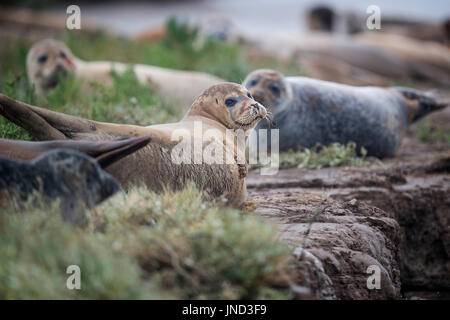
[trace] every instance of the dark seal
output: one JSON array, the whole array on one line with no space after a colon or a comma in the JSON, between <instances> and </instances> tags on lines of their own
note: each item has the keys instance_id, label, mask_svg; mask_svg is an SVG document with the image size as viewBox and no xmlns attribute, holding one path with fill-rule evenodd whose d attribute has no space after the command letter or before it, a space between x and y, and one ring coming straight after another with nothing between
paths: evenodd
<instances>
[{"instance_id":1,"label":"dark seal","mask_svg":"<svg viewBox=\"0 0 450 320\"><path fill-rule=\"evenodd\" d=\"M242 84L247 87L255 99L271 111L273 121L270 123L262 121L258 125L255 130L268 129L268 142L270 146L270 129L279 128L279 151L296 150L302 148L311 148L317 144L326 145L336 142L343 144L352 141L356 143L359 151L362 146L367 150L368 155L381 158L394 156L407 129L408 125L431 112L447 107L448 103L441 101L431 93L408 88L394 87L390 88L370 87L357 87L319 80L303 77L284 77L281 73L271 70L256 70L248 75Z\"/></svg>"},{"instance_id":2,"label":"dark seal","mask_svg":"<svg viewBox=\"0 0 450 320\"><path fill-rule=\"evenodd\" d=\"M87 223L86 209L91 209L118 191L120 187L114 178L102 170L101 166L92 158L77 151L66 149L57 149L46 153L30 162L1 157L0 158L0 198L14 199L15 203L20 206L32 193L40 193L46 201L60 199L60 209L63 220L82 226Z\"/></svg>"}]
</instances>

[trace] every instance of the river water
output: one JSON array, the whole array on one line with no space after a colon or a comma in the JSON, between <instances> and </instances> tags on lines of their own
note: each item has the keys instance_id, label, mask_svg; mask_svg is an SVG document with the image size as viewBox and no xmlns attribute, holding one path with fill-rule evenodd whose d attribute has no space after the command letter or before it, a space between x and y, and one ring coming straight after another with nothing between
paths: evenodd
<instances>
[{"instance_id":1,"label":"river water","mask_svg":"<svg viewBox=\"0 0 450 320\"><path fill-rule=\"evenodd\" d=\"M308 0L206 0L198 1L160 2L120 2L109 4L80 4L82 16L118 33L129 36L135 35L150 27L162 24L169 16L176 16L194 23L203 23L209 21L225 19L232 22L236 29L245 34L259 37L267 35L284 34L298 34L305 30L304 17L305 11L313 5L322 4L327 4L339 11L351 10L361 16L368 16L366 10L369 5L376 5L380 7L381 16L411 17L426 20L441 20L445 18L450 18L450 0L323 0L319 2ZM51 11L61 11L65 8L55 8Z\"/></svg>"}]
</instances>

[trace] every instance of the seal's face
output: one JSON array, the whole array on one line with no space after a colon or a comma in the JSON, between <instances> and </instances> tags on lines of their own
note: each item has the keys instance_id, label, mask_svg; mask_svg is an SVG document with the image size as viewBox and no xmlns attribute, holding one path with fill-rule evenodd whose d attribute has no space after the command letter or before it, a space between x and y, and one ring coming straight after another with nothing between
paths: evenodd
<instances>
[{"instance_id":1,"label":"seal's face","mask_svg":"<svg viewBox=\"0 0 450 320\"><path fill-rule=\"evenodd\" d=\"M256 70L248 75L242 84L250 91L255 100L276 112L276 107L282 104L287 99L288 95L287 87L284 80L284 76L280 73L272 70Z\"/></svg>"},{"instance_id":2,"label":"seal's face","mask_svg":"<svg viewBox=\"0 0 450 320\"><path fill-rule=\"evenodd\" d=\"M240 85L232 83L222 83L209 88L195 101L188 114L193 115L201 115L215 120L223 124L227 129L242 129L247 130L253 128L262 119L266 117L267 112L264 106L254 100L250 92L244 87Z\"/></svg>"},{"instance_id":3,"label":"seal's face","mask_svg":"<svg viewBox=\"0 0 450 320\"><path fill-rule=\"evenodd\" d=\"M29 52L27 58L27 70L30 81L40 90L46 90L54 87L57 83L60 77L65 75L75 69L74 58L70 50L62 43L51 39L47 39L39 42L32 47Z\"/></svg>"}]
</instances>

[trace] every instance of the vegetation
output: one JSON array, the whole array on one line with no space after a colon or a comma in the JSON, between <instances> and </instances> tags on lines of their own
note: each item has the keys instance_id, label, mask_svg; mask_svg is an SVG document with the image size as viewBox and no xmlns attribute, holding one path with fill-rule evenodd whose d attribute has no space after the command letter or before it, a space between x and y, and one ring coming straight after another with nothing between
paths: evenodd
<instances>
[{"instance_id":1,"label":"vegetation","mask_svg":"<svg viewBox=\"0 0 450 320\"><path fill-rule=\"evenodd\" d=\"M327 146L316 145L315 147L298 152L291 151L280 155L280 164L282 168L297 167L303 169L319 169L325 167L352 166L364 166L369 164L369 162L366 158L367 152L364 148L360 149L360 157L357 152L356 143L350 142L345 145L342 145L338 143L334 143Z\"/></svg>"},{"instance_id":2,"label":"vegetation","mask_svg":"<svg viewBox=\"0 0 450 320\"><path fill-rule=\"evenodd\" d=\"M418 128L417 134L417 138L427 143L438 143L436 142L450 143L450 129L446 128L438 127L433 126L430 119L425 119Z\"/></svg>"},{"instance_id":3,"label":"vegetation","mask_svg":"<svg viewBox=\"0 0 450 320\"><path fill-rule=\"evenodd\" d=\"M362 147L358 155L356 143L350 142L346 145L342 145L338 143L334 143L327 146L316 145L314 148L305 148L300 151L294 151L282 152L279 156L280 168L292 168L296 167L302 169L320 169L324 167L355 166L367 166L373 163L372 159L366 158L367 151ZM251 170L263 167L259 164L257 165L251 166Z\"/></svg>"},{"instance_id":4,"label":"vegetation","mask_svg":"<svg viewBox=\"0 0 450 320\"><path fill-rule=\"evenodd\" d=\"M200 192L191 184L183 192L158 195L142 187L137 187L127 193L122 192L103 203L92 213L89 228L79 230L61 221L56 205L38 209L34 206L25 207L24 212L6 212L0 215L0 299L99 299L190 298L201 299L290 298L288 285L293 271L288 248L278 240L276 228L252 214L223 207L219 204L205 203ZM66 285L66 268L70 265L78 265L81 270L81 290L67 290Z\"/></svg>"}]
</instances>

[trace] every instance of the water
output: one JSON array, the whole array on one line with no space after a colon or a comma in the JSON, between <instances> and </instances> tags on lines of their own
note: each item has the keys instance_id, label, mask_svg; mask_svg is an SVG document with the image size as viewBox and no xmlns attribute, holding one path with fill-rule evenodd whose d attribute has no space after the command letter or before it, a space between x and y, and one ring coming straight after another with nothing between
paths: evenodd
<instances>
[{"instance_id":1,"label":"water","mask_svg":"<svg viewBox=\"0 0 450 320\"><path fill-rule=\"evenodd\" d=\"M118 33L129 36L135 35L150 27L163 24L167 18L174 15L188 20L194 23L202 23L212 20L228 19L235 25L238 30L244 34L260 37L267 35L284 34L298 34L305 30L304 17L305 11L313 5L322 4L327 4L339 11L350 10L362 16L367 16L366 11L368 6L374 4L380 7L382 16L410 17L433 21L450 18L450 0L435 0L431 1L417 0L324 0L319 2L310 0L205 0L201 1L163 2L152 3L140 2L123 2L108 4L85 4L81 5L82 16ZM65 8L56 8L51 11L60 11Z\"/></svg>"}]
</instances>

